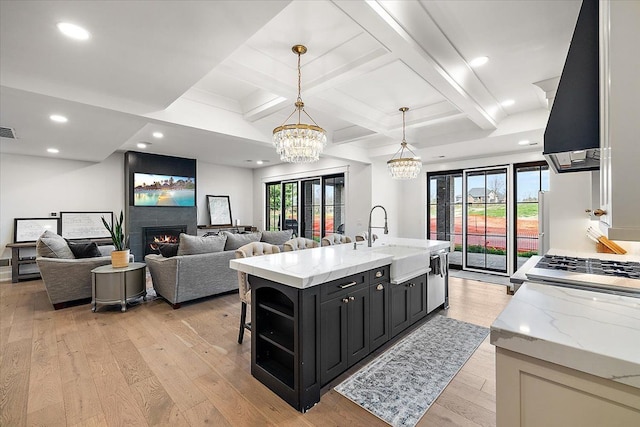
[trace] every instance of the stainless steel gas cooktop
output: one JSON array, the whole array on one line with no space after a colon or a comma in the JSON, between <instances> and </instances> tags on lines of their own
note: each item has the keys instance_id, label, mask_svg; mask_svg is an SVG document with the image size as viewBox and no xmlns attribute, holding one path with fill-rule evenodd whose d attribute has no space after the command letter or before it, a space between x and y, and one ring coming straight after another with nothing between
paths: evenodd
<instances>
[{"instance_id":1,"label":"stainless steel gas cooktop","mask_svg":"<svg viewBox=\"0 0 640 427\"><path fill-rule=\"evenodd\" d=\"M640 297L640 262L611 260L604 260L596 258L584 258L553 255L544 255L537 264L526 273L527 279L539 282L585 288L592 290L623 294Z\"/></svg>"}]
</instances>

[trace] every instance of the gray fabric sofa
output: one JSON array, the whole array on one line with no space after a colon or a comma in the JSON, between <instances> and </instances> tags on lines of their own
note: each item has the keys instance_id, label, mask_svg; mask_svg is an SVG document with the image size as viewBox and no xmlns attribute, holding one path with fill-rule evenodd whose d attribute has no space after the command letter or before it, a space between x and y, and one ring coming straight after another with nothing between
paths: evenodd
<instances>
[{"instance_id":1,"label":"gray fabric sofa","mask_svg":"<svg viewBox=\"0 0 640 427\"><path fill-rule=\"evenodd\" d=\"M232 291L238 291L238 273L229 267L229 261L235 257L235 252L238 248L252 242L263 241L281 246L286 240L291 239L291 230L279 232L262 232L243 234L238 234L223 232L217 236L192 236L184 234L180 234L180 242L177 249L177 255L165 257L158 254L147 255L145 259L156 293L170 303L174 309L180 308L181 303Z\"/></svg>"},{"instance_id":2,"label":"gray fabric sofa","mask_svg":"<svg viewBox=\"0 0 640 427\"><path fill-rule=\"evenodd\" d=\"M175 310L180 307L181 303L226 292L238 290L238 281L237 272L229 267L229 261L235 257L235 250L219 252L188 255L179 255L166 258L161 255L151 254L144 258L152 278L154 288L157 294L167 300Z\"/></svg>"},{"instance_id":3,"label":"gray fabric sofa","mask_svg":"<svg viewBox=\"0 0 640 427\"><path fill-rule=\"evenodd\" d=\"M36 261L50 301L56 310L65 307L68 303L80 300L90 300L92 296L92 277L91 270L97 267L110 264L111 260L110 254L114 249L113 245L97 246L102 256L87 258L75 258L66 241L60 236L47 230L38 240L36 244Z\"/></svg>"}]
</instances>

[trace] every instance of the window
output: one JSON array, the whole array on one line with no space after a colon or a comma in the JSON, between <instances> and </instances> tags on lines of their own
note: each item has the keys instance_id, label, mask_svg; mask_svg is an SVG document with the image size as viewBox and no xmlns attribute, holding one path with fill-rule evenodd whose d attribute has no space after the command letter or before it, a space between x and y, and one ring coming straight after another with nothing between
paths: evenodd
<instances>
[{"instance_id":1,"label":"window","mask_svg":"<svg viewBox=\"0 0 640 427\"><path fill-rule=\"evenodd\" d=\"M309 178L293 181L266 183L266 230L294 229L294 234L318 241L325 235L337 232L343 232L345 220L345 178L343 174L313 178Z\"/></svg>"},{"instance_id":2,"label":"window","mask_svg":"<svg viewBox=\"0 0 640 427\"><path fill-rule=\"evenodd\" d=\"M515 181L515 201L516 225L515 230L516 264L516 269L523 265L531 256L539 254L540 250L539 229L539 191L549 191L549 169L547 164L543 162L514 165Z\"/></svg>"},{"instance_id":3,"label":"window","mask_svg":"<svg viewBox=\"0 0 640 427\"><path fill-rule=\"evenodd\" d=\"M324 183L324 235L336 233L344 234L344 175L339 176L327 177L323 179Z\"/></svg>"},{"instance_id":4,"label":"window","mask_svg":"<svg viewBox=\"0 0 640 427\"><path fill-rule=\"evenodd\" d=\"M270 231L275 231L279 230L280 215L281 209L281 187L280 183L271 183L266 185L266 209L267 215L265 224L265 230Z\"/></svg>"},{"instance_id":5,"label":"window","mask_svg":"<svg viewBox=\"0 0 640 427\"><path fill-rule=\"evenodd\" d=\"M462 172L458 171L429 174L428 180L429 184L428 235L429 239L450 241L454 243L454 250L450 255L449 259L450 265L462 267Z\"/></svg>"}]
</instances>

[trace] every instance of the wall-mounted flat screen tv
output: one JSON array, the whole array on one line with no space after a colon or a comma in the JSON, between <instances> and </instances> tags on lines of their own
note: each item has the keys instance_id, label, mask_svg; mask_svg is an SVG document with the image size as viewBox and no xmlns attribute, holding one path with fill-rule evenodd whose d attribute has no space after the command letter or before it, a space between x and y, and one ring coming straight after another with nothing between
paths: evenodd
<instances>
[{"instance_id":1,"label":"wall-mounted flat screen tv","mask_svg":"<svg viewBox=\"0 0 640 427\"><path fill-rule=\"evenodd\" d=\"M195 177L187 177L171 175L165 175L141 173L134 173L134 206L169 206L188 207L195 206L196 189L195 182Z\"/></svg>"}]
</instances>

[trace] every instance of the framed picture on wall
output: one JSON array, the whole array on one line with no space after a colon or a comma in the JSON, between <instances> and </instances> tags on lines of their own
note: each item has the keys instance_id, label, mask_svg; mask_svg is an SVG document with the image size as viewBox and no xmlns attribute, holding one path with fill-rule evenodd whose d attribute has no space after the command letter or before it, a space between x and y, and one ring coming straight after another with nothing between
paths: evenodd
<instances>
[{"instance_id":1,"label":"framed picture on wall","mask_svg":"<svg viewBox=\"0 0 640 427\"><path fill-rule=\"evenodd\" d=\"M223 196L207 195L207 202L210 218L210 224L213 226L232 226L232 220L229 196Z\"/></svg>"},{"instance_id":2,"label":"framed picture on wall","mask_svg":"<svg viewBox=\"0 0 640 427\"><path fill-rule=\"evenodd\" d=\"M110 234L101 221L103 216L109 225L113 224L113 212L60 212L61 226L61 236L68 239L87 239L110 238Z\"/></svg>"},{"instance_id":3,"label":"framed picture on wall","mask_svg":"<svg viewBox=\"0 0 640 427\"><path fill-rule=\"evenodd\" d=\"M51 217L47 218L14 218L14 243L35 242L45 230L49 230L57 234L60 234L60 223L59 218Z\"/></svg>"}]
</instances>

